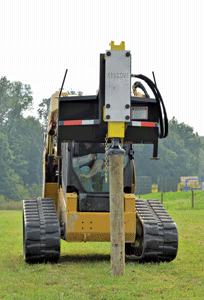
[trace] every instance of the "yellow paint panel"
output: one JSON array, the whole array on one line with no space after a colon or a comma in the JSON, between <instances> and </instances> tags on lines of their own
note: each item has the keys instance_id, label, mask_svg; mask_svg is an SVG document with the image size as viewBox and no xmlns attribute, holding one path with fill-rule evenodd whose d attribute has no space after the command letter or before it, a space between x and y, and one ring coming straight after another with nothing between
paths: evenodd
<instances>
[{"instance_id":1,"label":"yellow paint panel","mask_svg":"<svg viewBox=\"0 0 204 300\"><path fill-rule=\"evenodd\" d=\"M67 213L67 241L69 242L92 241L110 241L110 213L88 212L77 212L73 213ZM124 212L125 234L125 238L126 242L135 242L136 226L136 213L128 213Z\"/></svg>"},{"instance_id":2,"label":"yellow paint panel","mask_svg":"<svg viewBox=\"0 0 204 300\"><path fill-rule=\"evenodd\" d=\"M125 212L135 212L135 195L131 194L124 194L125 201L124 206L125 208Z\"/></svg>"},{"instance_id":3,"label":"yellow paint panel","mask_svg":"<svg viewBox=\"0 0 204 300\"><path fill-rule=\"evenodd\" d=\"M125 130L125 123L123 122L108 122L108 138L118 137L119 138L124 138Z\"/></svg>"},{"instance_id":4,"label":"yellow paint panel","mask_svg":"<svg viewBox=\"0 0 204 300\"><path fill-rule=\"evenodd\" d=\"M76 212L77 210L77 194L69 193L67 193L66 196L66 211L69 212Z\"/></svg>"},{"instance_id":5,"label":"yellow paint panel","mask_svg":"<svg viewBox=\"0 0 204 300\"><path fill-rule=\"evenodd\" d=\"M55 203L56 210L58 210L58 183L45 183L45 188L43 197L48 198L50 198L54 199L54 203Z\"/></svg>"},{"instance_id":6,"label":"yellow paint panel","mask_svg":"<svg viewBox=\"0 0 204 300\"><path fill-rule=\"evenodd\" d=\"M51 114L56 111L58 110L59 95L59 91L58 91L52 95L51 98ZM68 93L64 92L62 92L61 95L63 97L68 97Z\"/></svg>"},{"instance_id":7,"label":"yellow paint panel","mask_svg":"<svg viewBox=\"0 0 204 300\"><path fill-rule=\"evenodd\" d=\"M125 42L123 41L119 44L121 45L115 45L115 42L113 41L112 40L110 44L109 44L111 49L109 50L125 50Z\"/></svg>"}]
</instances>

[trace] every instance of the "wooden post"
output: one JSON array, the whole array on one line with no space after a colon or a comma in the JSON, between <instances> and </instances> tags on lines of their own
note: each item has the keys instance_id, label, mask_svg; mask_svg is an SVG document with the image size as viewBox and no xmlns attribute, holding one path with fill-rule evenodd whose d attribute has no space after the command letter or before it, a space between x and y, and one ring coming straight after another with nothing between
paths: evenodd
<instances>
[{"instance_id":1,"label":"wooden post","mask_svg":"<svg viewBox=\"0 0 204 300\"><path fill-rule=\"evenodd\" d=\"M125 239L124 216L124 203L123 180L123 169L124 155L125 151L120 148L117 149L111 148L108 150L109 160L109 168L110 176L109 174L110 186L110 230L111 252L111 276L125 275Z\"/></svg>"},{"instance_id":2,"label":"wooden post","mask_svg":"<svg viewBox=\"0 0 204 300\"><path fill-rule=\"evenodd\" d=\"M161 194L161 202L163 206L163 191Z\"/></svg>"},{"instance_id":3,"label":"wooden post","mask_svg":"<svg viewBox=\"0 0 204 300\"><path fill-rule=\"evenodd\" d=\"M194 192L192 188L192 208L194 208Z\"/></svg>"}]
</instances>

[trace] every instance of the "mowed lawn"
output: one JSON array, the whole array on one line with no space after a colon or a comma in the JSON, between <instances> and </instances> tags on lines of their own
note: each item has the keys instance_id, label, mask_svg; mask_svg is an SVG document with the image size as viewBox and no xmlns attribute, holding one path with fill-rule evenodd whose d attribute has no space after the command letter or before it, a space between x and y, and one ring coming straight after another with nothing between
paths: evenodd
<instances>
[{"instance_id":1,"label":"mowed lawn","mask_svg":"<svg viewBox=\"0 0 204 300\"><path fill-rule=\"evenodd\" d=\"M195 192L195 207L191 209L191 193L184 193L168 193L164 194L164 206L177 224L179 233L179 247L178 254L175 260L169 263L152 263L140 264L126 260L125 273L125 277L116 277L112 278L110 274L110 243L71 243L61 242L61 258L57 264L45 264L29 265L24 262L23 258L22 225L22 211L0 211L0 299L121 299L204 299L204 274L203 270L204 256L204 192ZM154 197L160 200L160 194L155 194ZM153 198L152 194L143 198Z\"/></svg>"}]
</instances>

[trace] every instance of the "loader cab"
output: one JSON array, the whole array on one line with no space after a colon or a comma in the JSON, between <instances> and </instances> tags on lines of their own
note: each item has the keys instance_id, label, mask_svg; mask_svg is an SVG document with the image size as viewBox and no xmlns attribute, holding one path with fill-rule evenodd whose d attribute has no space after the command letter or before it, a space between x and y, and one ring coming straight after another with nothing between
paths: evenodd
<instances>
[{"instance_id":1,"label":"loader cab","mask_svg":"<svg viewBox=\"0 0 204 300\"><path fill-rule=\"evenodd\" d=\"M84 210L84 205L89 203L88 199L91 197L92 201L89 202L93 204L93 198L97 203L97 198L100 198L100 205L102 205L103 201L101 202L102 198L106 199L106 208L99 207L95 206L95 209L99 209L109 211L109 167L105 152L105 143L62 143L62 186L64 193L77 193L79 201L79 211ZM134 182L133 157L132 144L124 144L123 148L124 148L126 152L124 158L124 193L131 193ZM94 208L89 207L90 211ZM106 171L107 173L107 182L106 179ZM111 147L109 143L107 147Z\"/></svg>"},{"instance_id":2,"label":"loader cab","mask_svg":"<svg viewBox=\"0 0 204 300\"><path fill-rule=\"evenodd\" d=\"M104 144L88 143L76 143L73 145L72 160L73 169L84 189L88 192L108 192L109 184L109 178L105 179L105 172L108 171L108 164L105 164L105 148Z\"/></svg>"}]
</instances>

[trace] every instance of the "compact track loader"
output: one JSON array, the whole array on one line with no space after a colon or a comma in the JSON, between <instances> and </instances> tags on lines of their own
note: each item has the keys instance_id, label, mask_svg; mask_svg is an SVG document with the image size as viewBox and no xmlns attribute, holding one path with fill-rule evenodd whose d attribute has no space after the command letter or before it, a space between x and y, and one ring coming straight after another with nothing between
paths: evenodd
<instances>
[{"instance_id":1,"label":"compact track loader","mask_svg":"<svg viewBox=\"0 0 204 300\"><path fill-rule=\"evenodd\" d=\"M158 138L165 138L168 133L168 121L163 101L154 78L154 82L145 76L131 74L131 56L130 51L126 51L124 41L119 46L111 42L111 50L107 50L105 54L100 54L100 83L97 95L87 96L70 96L62 91L64 80L61 90L52 95L43 158L43 197L36 199L24 199L23 204L23 249L25 262L32 262L57 261L60 256L60 238L70 242L81 242L110 241L109 166L108 162L107 151L110 147L115 131L122 147L125 151L123 171L124 177L124 212L125 234L125 255L131 259L144 262L153 261L171 261L176 257L178 244L178 235L176 225L158 200L150 200L135 199L135 173L133 144L153 144L153 159L157 160L158 146ZM150 98L144 86L139 80L133 84L133 96L131 96L131 78L137 78L145 82L153 92L155 98ZM138 92L139 87L145 94ZM109 120L114 121L108 126Z\"/></svg>"}]
</instances>

